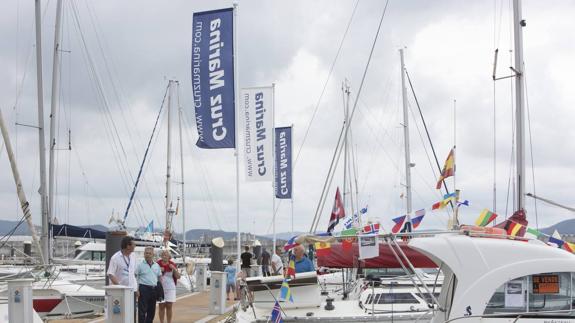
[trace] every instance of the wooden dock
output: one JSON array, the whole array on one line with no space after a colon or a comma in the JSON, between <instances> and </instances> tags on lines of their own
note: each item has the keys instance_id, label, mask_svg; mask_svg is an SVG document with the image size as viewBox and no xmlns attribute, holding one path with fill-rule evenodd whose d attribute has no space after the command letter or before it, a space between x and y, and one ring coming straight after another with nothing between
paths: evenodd
<instances>
[{"instance_id":1,"label":"wooden dock","mask_svg":"<svg viewBox=\"0 0 575 323\"><path fill-rule=\"evenodd\" d=\"M224 320L227 316L227 314L221 315L209 315L209 302L210 296L209 291L204 291L206 292L194 293L182 296L176 299L176 302L173 306L173 318L172 323L189 323L193 322L204 323L214 323ZM50 323L101 323L105 322L105 318L92 319L80 319L58 320L49 320ZM156 316L154 323L159 323L160 321L158 317L159 309L156 307ZM236 303L232 301L226 304L229 310Z\"/></svg>"}]
</instances>

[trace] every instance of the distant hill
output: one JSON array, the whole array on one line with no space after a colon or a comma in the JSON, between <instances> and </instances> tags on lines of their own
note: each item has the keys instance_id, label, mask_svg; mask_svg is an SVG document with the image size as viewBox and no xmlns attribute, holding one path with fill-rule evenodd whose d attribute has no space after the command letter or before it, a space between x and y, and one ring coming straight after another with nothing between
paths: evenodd
<instances>
[{"instance_id":1,"label":"distant hill","mask_svg":"<svg viewBox=\"0 0 575 323\"><path fill-rule=\"evenodd\" d=\"M551 235L557 229L560 234L575 234L575 219L568 219L570 220L565 220L558 223L549 227L540 230L540 231L546 234Z\"/></svg>"},{"instance_id":2,"label":"distant hill","mask_svg":"<svg viewBox=\"0 0 575 323\"><path fill-rule=\"evenodd\" d=\"M3 235L9 234L11 230L12 230L18 225L19 221L0 220L0 234ZM29 230L26 222L22 222L18 227L13 233L13 235L30 235L30 231ZM39 229L38 226L37 229Z\"/></svg>"}]
</instances>

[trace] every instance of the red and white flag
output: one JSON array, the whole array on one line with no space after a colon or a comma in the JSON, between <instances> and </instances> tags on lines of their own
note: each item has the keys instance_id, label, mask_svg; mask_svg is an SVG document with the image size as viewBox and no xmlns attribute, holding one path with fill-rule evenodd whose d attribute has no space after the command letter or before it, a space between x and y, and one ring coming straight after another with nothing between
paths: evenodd
<instances>
[{"instance_id":1,"label":"red and white flag","mask_svg":"<svg viewBox=\"0 0 575 323\"><path fill-rule=\"evenodd\" d=\"M335 199L330 218L327 231L329 233L333 231L335 227L338 223L340 219L345 217L345 212L340 192L338 187L336 191L336 194Z\"/></svg>"}]
</instances>

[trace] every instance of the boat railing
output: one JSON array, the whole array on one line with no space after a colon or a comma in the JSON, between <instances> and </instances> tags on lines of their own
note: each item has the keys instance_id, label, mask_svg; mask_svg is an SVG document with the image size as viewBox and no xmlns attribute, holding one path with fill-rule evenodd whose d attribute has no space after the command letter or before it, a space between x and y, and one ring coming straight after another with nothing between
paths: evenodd
<instances>
[{"instance_id":1,"label":"boat railing","mask_svg":"<svg viewBox=\"0 0 575 323\"><path fill-rule=\"evenodd\" d=\"M545 315L554 314L569 314L575 312L575 309L569 309L567 310L555 310L543 311L521 312L514 312L496 313L477 315L466 315L453 318L447 320L443 323L448 323L460 320L468 319L487 318L515 318L514 322L521 318L526 317L538 316L545 317L549 317Z\"/></svg>"}]
</instances>

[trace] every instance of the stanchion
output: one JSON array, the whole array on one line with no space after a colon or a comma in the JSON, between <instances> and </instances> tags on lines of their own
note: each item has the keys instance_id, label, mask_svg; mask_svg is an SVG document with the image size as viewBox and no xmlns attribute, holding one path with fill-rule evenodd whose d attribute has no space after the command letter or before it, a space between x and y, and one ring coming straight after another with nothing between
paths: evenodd
<instances>
[{"instance_id":1,"label":"stanchion","mask_svg":"<svg viewBox=\"0 0 575 323\"><path fill-rule=\"evenodd\" d=\"M134 313L134 292L130 287L119 285L105 286L106 296L106 323L131 323L135 322Z\"/></svg>"},{"instance_id":2,"label":"stanchion","mask_svg":"<svg viewBox=\"0 0 575 323\"><path fill-rule=\"evenodd\" d=\"M32 303L33 298L32 289L32 285L33 279L22 279L18 280L12 280L8 281L8 309L9 323L34 322L34 313Z\"/></svg>"},{"instance_id":3,"label":"stanchion","mask_svg":"<svg viewBox=\"0 0 575 323\"><path fill-rule=\"evenodd\" d=\"M210 296L209 313L211 314L220 315L225 313L226 307L226 302L225 304L226 296L226 291L227 273L219 271L211 271L210 286Z\"/></svg>"}]
</instances>

